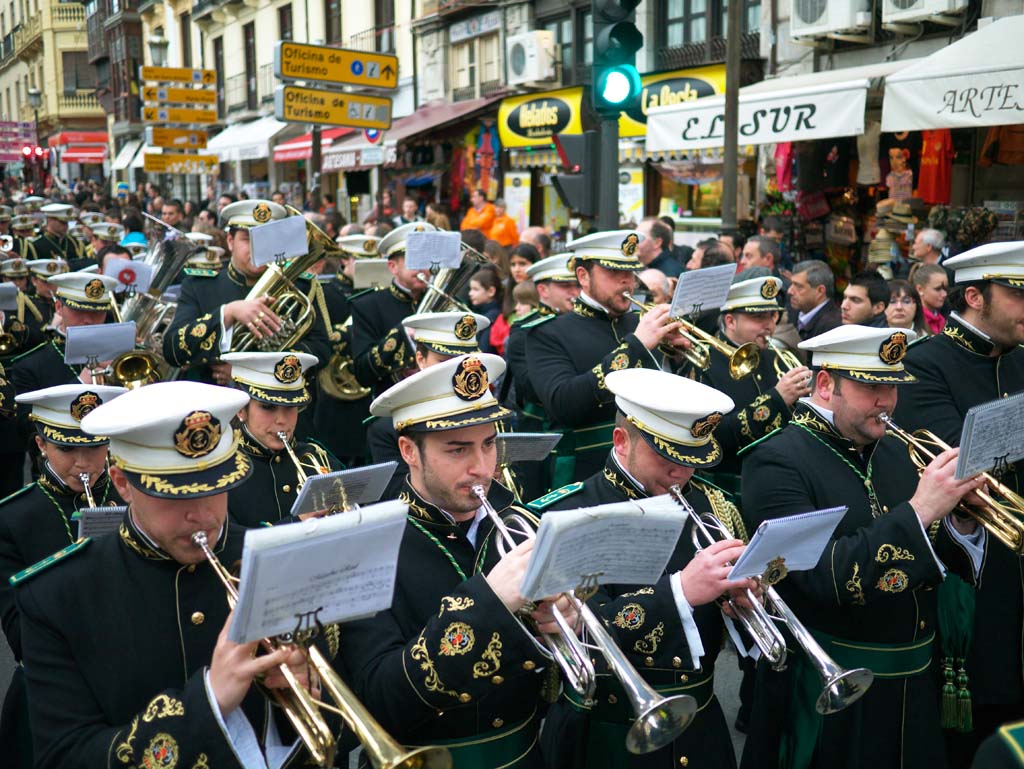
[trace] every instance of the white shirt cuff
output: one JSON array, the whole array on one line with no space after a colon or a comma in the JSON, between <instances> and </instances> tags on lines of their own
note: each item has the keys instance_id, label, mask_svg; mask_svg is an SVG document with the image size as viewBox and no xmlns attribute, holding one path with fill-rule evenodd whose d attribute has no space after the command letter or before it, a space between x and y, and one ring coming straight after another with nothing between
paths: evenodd
<instances>
[{"instance_id":1,"label":"white shirt cuff","mask_svg":"<svg viewBox=\"0 0 1024 769\"><path fill-rule=\"evenodd\" d=\"M987 538L987 531L979 524L972 534L966 535L959 532L947 516L942 522L953 539L961 544L971 559L975 581L978 579L983 563Z\"/></svg>"},{"instance_id":2,"label":"white shirt cuff","mask_svg":"<svg viewBox=\"0 0 1024 769\"><path fill-rule=\"evenodd\" d=\"M679 571L670 575L670 584L691 656L692 669L700 669L700 659L705 653L698 627L693 618L692 609L685 597L682 587Z\"/></svg>"},{"instance_id":3,"label":"white shirt cuff","mask_svg":"<svg viewBox=\"0 0 1024 769\"><path fill-rule=\"evenodd\" d=\"M205 669L204 674L204 684L207 697L212 711L235 756L244 769L267 769L267 764L253 728L241 707L236 708L224 718L210 685L209 669Z\"/></svg>"},{"instance_id":4,"label":"white shirt cuff","mask_svg":"<svg viewBox=\"0 0 1024 769\"><path fill-rule=\"evenodd\" d=\"M918 515L917 515L915 510L915 519L918 523L924 540L934 560L942 578L944 579L947 571L944 565L939 559L932 546L931 540Z\"/></svg>"},{"instance_id":5,"label":"white shirt cuff","mask_svg":"<svg viewBox=\"0 0 1024 769\"><path fill-rule=\"evenodd\" d=\"M284 745L280 737L272 711L268 703L269 712L268 717L268 726L266 736L266 763L269 769L280 769L294 753L302 741L298 738L290 745Z\"/></svg>"},{"instance_id":6,"label":"white shirt cuff","mask_svg":"<svg viewBox=\"0 0 1024 769\"><path fill-rule=\"evenodd\" d=\"M224 307L222 305L219 311L219 320L222 332L220 342L220 352L225 353L231 351L231 344L233 336L234 325L230 328L226 328L224 322Z\"/></svg>"}]
</instances>

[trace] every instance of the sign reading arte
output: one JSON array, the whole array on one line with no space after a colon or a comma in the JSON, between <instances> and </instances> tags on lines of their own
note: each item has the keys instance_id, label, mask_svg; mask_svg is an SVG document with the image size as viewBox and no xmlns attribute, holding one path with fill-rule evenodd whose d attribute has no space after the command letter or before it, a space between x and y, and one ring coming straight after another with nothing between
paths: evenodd
<instances>
[{"instance_id":1,"label":"sign reading arte","mask_svg":"<svg viewBox=\"0 0 1024 769\"><path fill-rule=\"evenodd\" d=\"M546 143L556 133L582 133L581 118L582 86L504 99L499 109L499 129L502 145L508 147L526 147ZM621 137L644 136L647 130L647 113L652 108L689 102L704 97L725 92L725 66L712 66L702 68L673 71L643 76L640 104L637 109L622 114L618 123Z\"/></svg>"}]
</instances>

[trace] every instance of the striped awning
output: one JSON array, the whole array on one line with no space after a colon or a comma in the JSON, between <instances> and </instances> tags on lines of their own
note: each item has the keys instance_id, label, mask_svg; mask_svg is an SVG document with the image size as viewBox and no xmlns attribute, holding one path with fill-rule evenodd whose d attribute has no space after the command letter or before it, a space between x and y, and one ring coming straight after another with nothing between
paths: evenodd
<instances>
[{"instance_id":1,"label":"striped awning","mask_svg":"<svg viewBox=\"0 0 1024 769\"><path fill-rule=\"evenodd\" d=\"M105 145L69 145L61 154L61 162L67 163L102 164L106 157L107 149Z\"/></svg>"}]
</instances>

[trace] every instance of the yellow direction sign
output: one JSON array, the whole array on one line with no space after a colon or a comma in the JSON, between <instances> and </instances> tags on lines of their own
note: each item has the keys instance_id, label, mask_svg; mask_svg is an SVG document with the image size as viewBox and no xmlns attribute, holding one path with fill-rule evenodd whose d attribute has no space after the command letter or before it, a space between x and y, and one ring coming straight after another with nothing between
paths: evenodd
<instances>
[{"instance_id":1,"label":"yellow direction sign","mask_svg":"<svg viewBox=\"0 0 1024 769\"><path fill-rule=\"evenodd\" d=\"M217 168L219 161L216 155L173 154L169 153L162 154L144 153L144 172L151 173L186 174L211 173Z\"/></svg>"},{"instance_id":2,"label":"yellow direction sign","mask_svg":"<svg viewBox=\"0 0 1024 769\"><path fill-rule=\"evenodd\" d=\"M208 136L206 130L193 130L166 128L151 126L146 129L146 143L150 146L182 150L203 149L207 147Z\"/></svg>"},{"instance_id":3,"label":"yellow direction sign","mask_svg":"<svg viewBox=\"0 0 1024 769\"><path fill-rule=\"evenodd\" d=\"M144 106L142 111L143 115L143 121L167 124L168 123L193 124L212 124L217 122L217 111L205 109L177 108Z\"/></svg>"},{"instance_id":4,"label":"yellow direction sign","mask_svg":"<svg viewBox=\"0 0 1024 769\"><path fill-rule=\"evenodd\" d=\"M278 41L275 51L275 75L282 79L356 86L384 89L397 89L398 59L395 55L304 44L285 41Z\"/></svg>"},{"instance_id":5,"label":"yellow direction sign","mask_svg":"<svg viewBox=\"0 0 1024 769\"><path fill-rule=\"evenodd\" d=\"M165 102L192 104L216 104L216 90L208 89L144 86L142 90L144 102Z\"/></svg>"},{"instance_id":6,"label":"yellow direction sign","mask_svg":"<svg viewBox=\"0 0 1024 769\"><path fill-rule=\"evenodd\" d=\"M374 129L388 129L391 125L391 99L363 94L344 93L291 86L278 86L275 90L275 114L277 119L283 121L311 123Z\"/></svg>"},{"instance_id":7,"label":"yellow direction sign","mask_svg":"<svg viewBox=\"0 0 1024 769\"><path fill-rule=\"evenodd\" d=\"M145 81L192 83L207 85L216 85L216 74L214 70L147 66L141 66L140 71L140 80Z\"/></svg>"}]
</instances>

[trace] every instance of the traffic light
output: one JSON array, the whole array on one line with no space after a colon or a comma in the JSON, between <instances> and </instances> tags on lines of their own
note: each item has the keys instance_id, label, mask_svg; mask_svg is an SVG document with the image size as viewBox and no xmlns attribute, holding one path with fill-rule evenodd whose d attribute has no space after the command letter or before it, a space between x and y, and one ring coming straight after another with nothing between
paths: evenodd
<instances>
[{"instance_id":1,"label":"traffic light","mask_svg":"<svg viewBox=\"0 0 1024 769\"><path fill-rule=\"evenodd\" d=\"M635 63L637 51L643 46L643 36L635 23L635 10L641 0L592 0L593 37L593 100L595 109L598 113L615 115L633 106L641 90L641 79Z\"/></svg>"},{"instance_id":2,"label":"traffic light","mask_svg":"<svg viewBox=\"0 0 1024 769\"><path fill-rule=\"evenodd\" d=\"M556 134L553 139L562 164L569 173L552 176L552 183L562 202L567 208L584 216L594 216L597 212L599 176L599 137L597 131L586 131L581 134Z\"/></svg>"}]
</instances>

